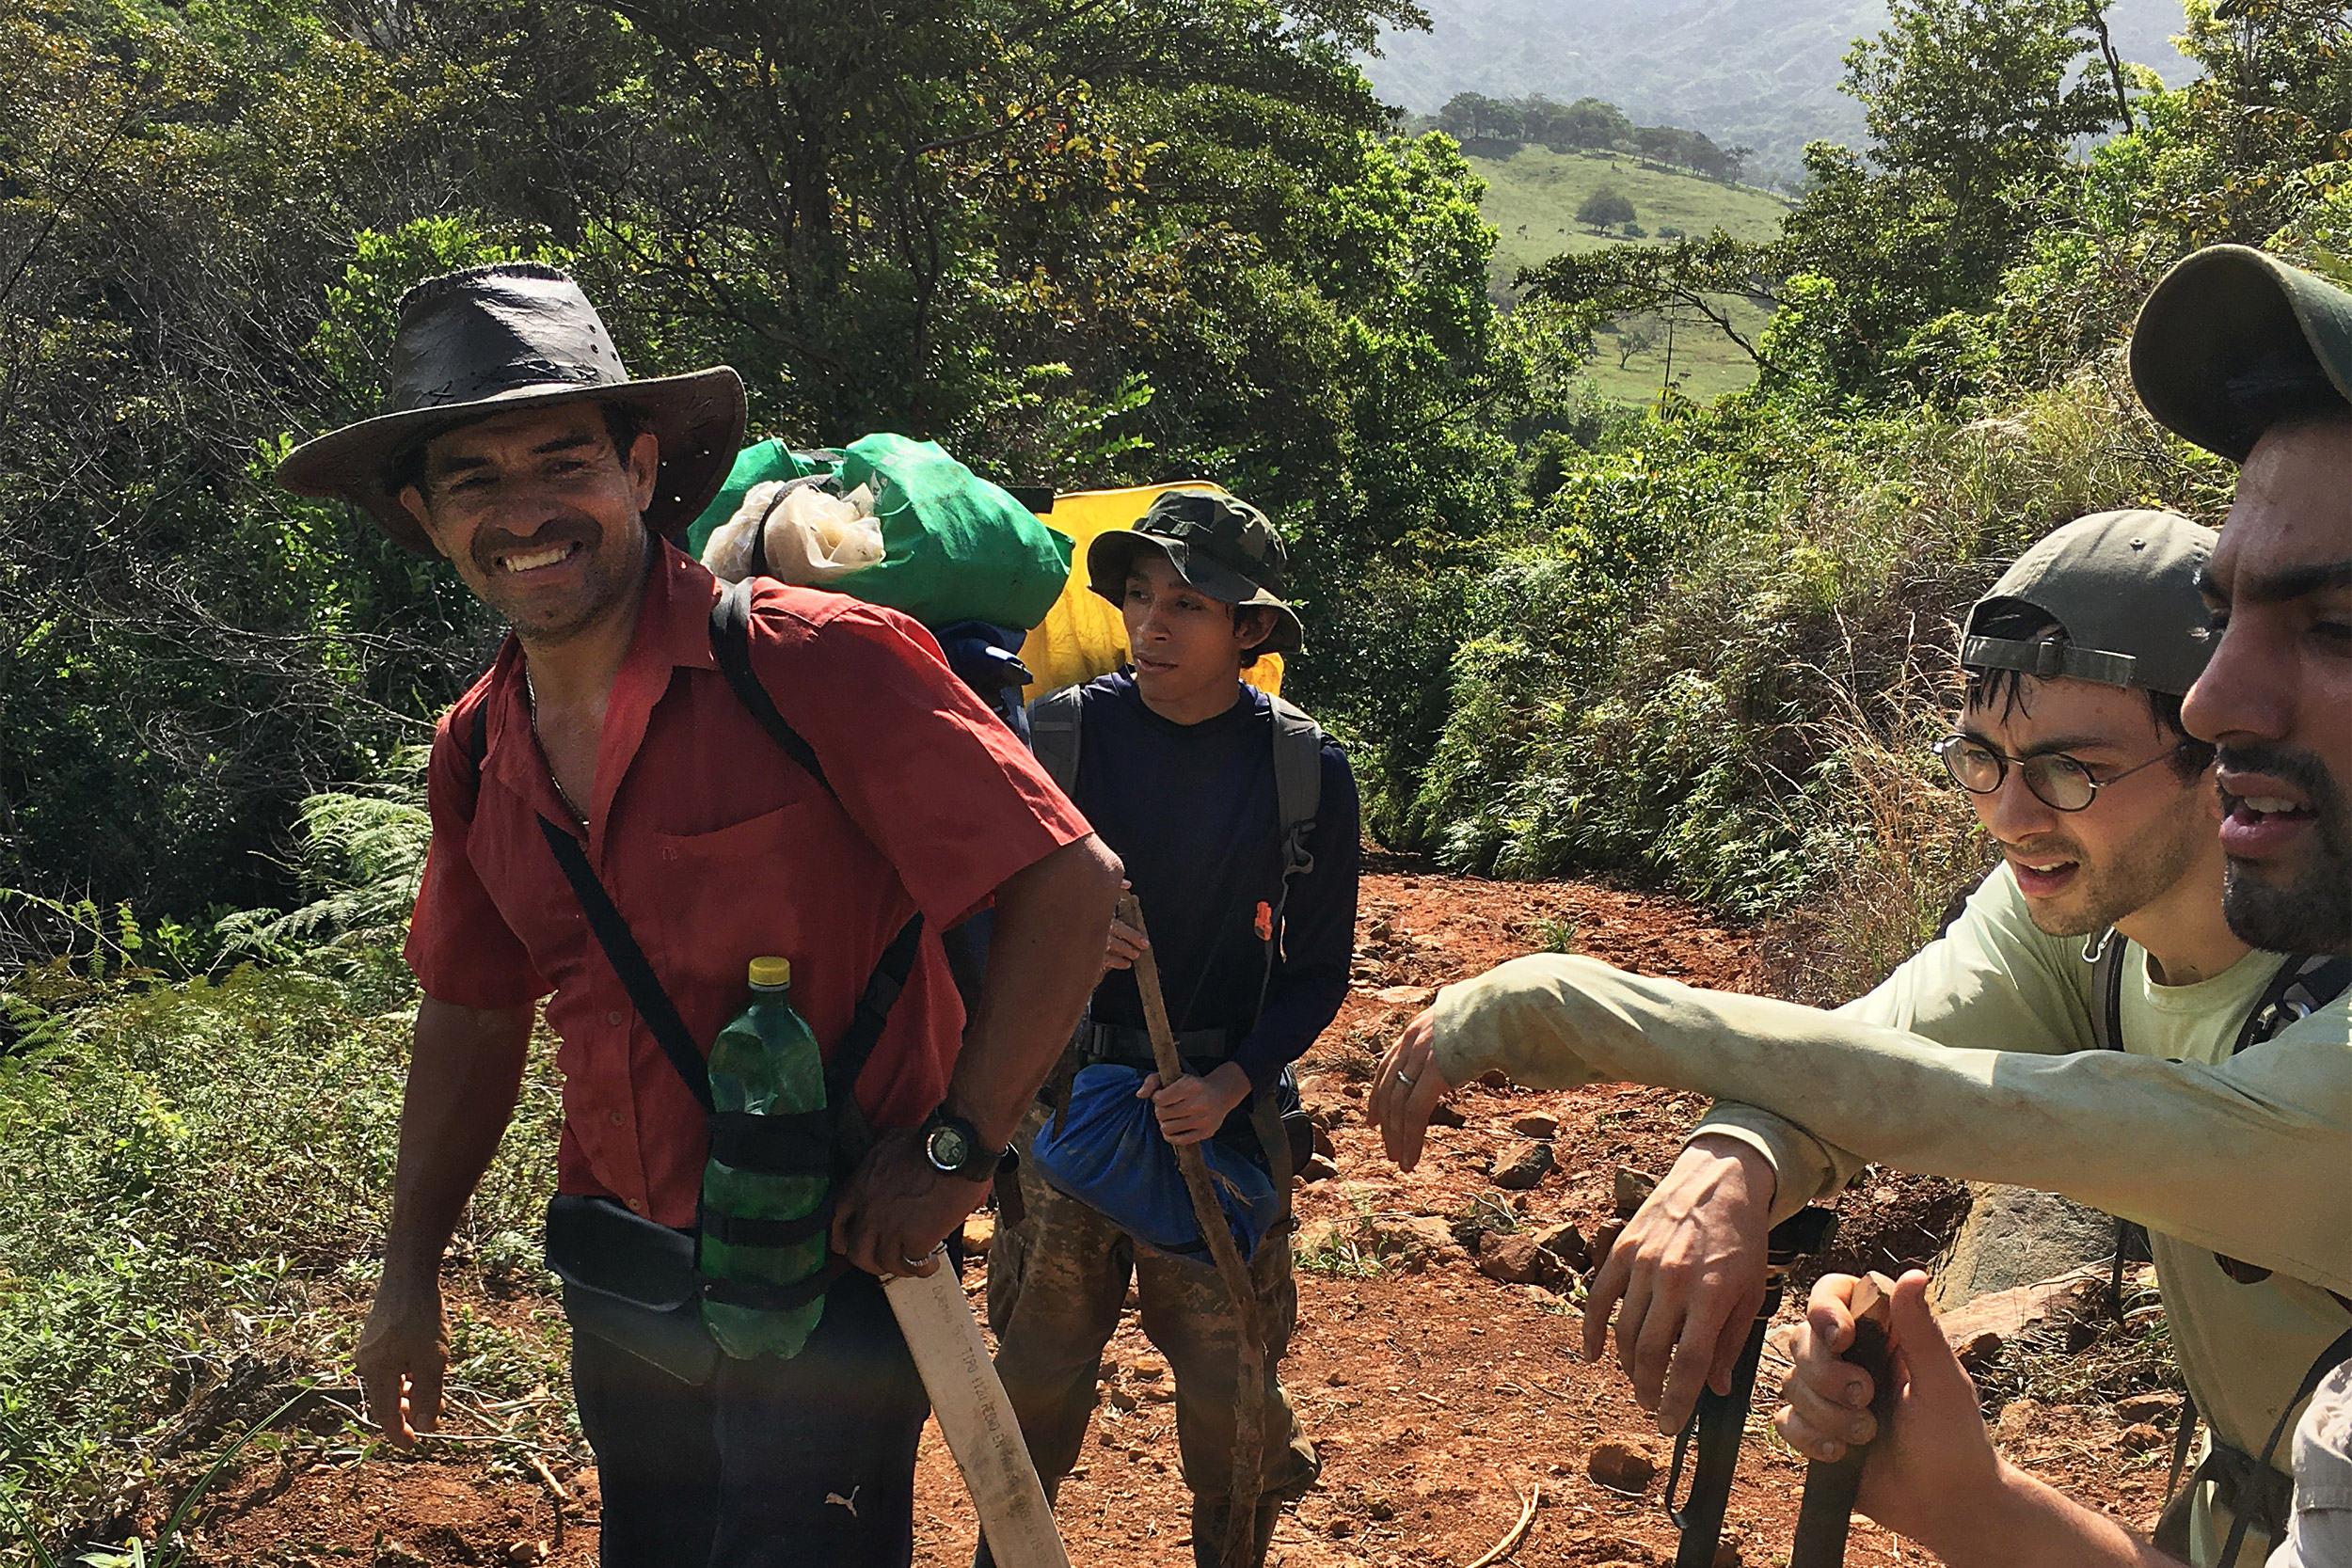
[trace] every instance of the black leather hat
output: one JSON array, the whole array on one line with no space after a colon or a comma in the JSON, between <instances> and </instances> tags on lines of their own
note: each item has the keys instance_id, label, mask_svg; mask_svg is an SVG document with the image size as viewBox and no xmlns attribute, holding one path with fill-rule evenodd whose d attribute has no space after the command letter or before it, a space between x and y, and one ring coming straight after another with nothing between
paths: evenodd
<instances>
[{"instance_id":1,"label":"black leather hat","mask_svg":"<svg viewBox=\"0 0 2352 1568\"><path fill-rule=\"evenodd\" d=\"M570 277L542 263L508 261L428 278L402 297L382 413L299 445L278 467L278 482L298 495L345 499L366 509L394 540L421 555L438 553L391 487L401 458L423 443L458 427L518 409L580 402L625 402L659 442L660 463L655 496L644 515L649 527L665 535L691 522L723 485L743 439L746 403L740 377L723 365L669 377L631 380L595 307Z\"/></svg>"}]
</instances>

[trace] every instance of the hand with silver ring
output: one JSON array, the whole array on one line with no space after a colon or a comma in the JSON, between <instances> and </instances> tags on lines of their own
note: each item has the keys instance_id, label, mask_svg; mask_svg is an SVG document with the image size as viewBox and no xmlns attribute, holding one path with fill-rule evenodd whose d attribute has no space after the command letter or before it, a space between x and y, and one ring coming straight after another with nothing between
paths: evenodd
<instances>
[{"instance_id":1,"label":"hand with silver ring","mask_svg":"<svg viewBox=\"0 0 2352 1568\"><path fill-rule=\"evenodd\" d=\"M1412 1020L1384 1055L1364 1105L1365 1120L1381 1131L1388 1154L1406 1172L1418 1163L1431 1112L1452 1088L1435 1058L1434 1010L1425 1010Z\"/></svg>"}]
</instances>

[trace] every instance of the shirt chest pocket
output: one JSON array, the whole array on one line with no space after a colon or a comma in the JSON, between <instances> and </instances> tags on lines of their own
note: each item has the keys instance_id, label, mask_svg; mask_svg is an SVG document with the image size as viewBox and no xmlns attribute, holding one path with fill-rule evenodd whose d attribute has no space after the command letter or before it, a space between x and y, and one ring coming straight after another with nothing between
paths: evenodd
<instances>
[{"instance_id":1,"label":"shirt chest pocket","mask_svg":"<svg viewBox=\"0 0 2352 1568\"><path fill-rule=\"evenodd\" d=\"M765 956L805 958L810 931L822 927L829 840L824 809L802 800L713 831L688 834L650 834L649 860L633 869L632 882L644 880L630 908L657 911L664 975L739 989L749 958Z\"/></svg>"}]
</instances>

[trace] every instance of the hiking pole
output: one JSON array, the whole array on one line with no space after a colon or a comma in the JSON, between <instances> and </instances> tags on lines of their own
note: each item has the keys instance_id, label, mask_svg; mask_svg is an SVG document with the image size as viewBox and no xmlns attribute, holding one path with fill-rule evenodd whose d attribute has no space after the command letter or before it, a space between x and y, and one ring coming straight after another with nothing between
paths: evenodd
<instances>
[{"instance_id":1,"label":"hiking pole","mask_svg":"<svg viewBox=\"0 0 2352 1568\"><path fill-rule=\"evenodd\" d=\"M1851 1519L1871 1444L1849 1444L1843 1456L1835 1462L1809 1462L1788 1568L1842 1568ZM1894 1282L1882 1275L1870 1274L1858 1280L1851 1305L1855 1316L1853 1341L1841 1356L1869 1373L1873 1387L1871 1410L1883 1426L1890 1418L1892 1400L1888 1323Z\"/></svg>"},{"instance_id":2,"label":"hiking pole","mask_svg":"<svg viewBox=\"0 0 2352 1568\"><path fill-rule=\"evenodd\" d=\"M949 1449L966 1483L993 1560L1003 1568L1071 1568L1048 1501L970 1307L942 1248L939 1266L930 1276L901 1275L884 1279L882 1290L897 1318Z\"/></svg>"},{"instance_id":3,"label":"hiking pole","mask_svg":"<svg viewBox=\"0 0 2352 1568\"><path fill-rule=\"evenodd\" d=\"M1713 1568L1768 1325L1780 1307L1788 1274L1797 1260L1826 1246L1837 1229L1836 1211L1810 1205L1772 1228L1768 1238L1767 1291L1732 1372L1730 1392L1720 1395L1702 1386L1692 1418L1676 1439L1665 1492L1666 1512L1681 1534L1674 1568ZM1692 1458L1691 1493L1678 1510L1673 1500L1688 1456Z\"/></svg>"},{"instance_id":4,"label":"hiking pole","mask_svg":"<svg viewBox=\"0 0 2352 1568\"><path fill-rule=\"evenodd\" d=\"M1226 1536L1219 1557L1226 1568L1249 1568L1255 1546L1255 1517L1263 1460L1266 1338L1252 1281L1216 1198L1203 1153L1197 1143L1173 1148L1197 1220L1233 1306L1237 1330L1239 1372L1235 1400L1235 1426ZM1143 946L1132 964L1158 1072L1163 1087L1184 1076L1140 905L1132 893L1121 895L1117 917L1143 937Z\"/></svg>"}]
</instances>

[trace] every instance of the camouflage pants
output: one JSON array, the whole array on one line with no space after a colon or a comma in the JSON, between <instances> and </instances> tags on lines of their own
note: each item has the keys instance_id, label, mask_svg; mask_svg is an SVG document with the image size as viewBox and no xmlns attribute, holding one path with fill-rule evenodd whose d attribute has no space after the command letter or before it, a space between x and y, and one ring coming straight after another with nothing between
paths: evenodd
<instances>
[{"instance_id":1,"label":"camouflage pants","mask_svg":"<svg viewBox=\"0 0 2352 1568\"><path fill-rule=\"evenodd\" d=\"M1024 1156L1019 1178L1025 1213L1018 1224L1001 1224L989 1254L986 1311L1000 1344L995 1362L1039 1472L1051 1494L1074 1464L1098 1395L1099 1359L1120 1319L1131 1275L1139 1295L1142 1328L1174 1373L1177 1433L1184 1478L1196 1497L1195 1521L1212 1514L1221 1528L1232 1475L1238 1339L1224 1286L1213 1269L1142 1249L1101 1212L1051 1188L1035 1174L1026 1151L1046 1113L1033 1107L1017 1138ZM1269 1503L1297 1497L1314 1481L1320 1464L1274 1373L1295 1323L1297 1301L1286 1227L1266 1237L1250 1265L1268 1336L1261 1493Z\"/></svg>"}]
</instances>

